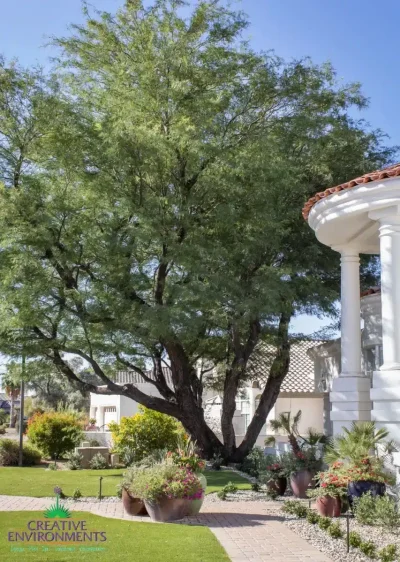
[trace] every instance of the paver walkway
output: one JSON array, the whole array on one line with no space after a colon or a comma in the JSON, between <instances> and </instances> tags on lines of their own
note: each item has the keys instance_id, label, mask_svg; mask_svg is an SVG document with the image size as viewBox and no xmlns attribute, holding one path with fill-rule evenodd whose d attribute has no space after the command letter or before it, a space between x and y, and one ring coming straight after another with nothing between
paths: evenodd
<instances>
[{"instance_id":1,"label":"paver walkway","mask_svg":"<svg viewBox=\"0 0 400 562\"><path fill-rule=\"evenodd\" d=\"M276 504L269 502L236 502L214 503L210 502L203 506L202 511L198 516L187 518L177 523L183 524L208 526L222 545L233 562L333 562L329 558L293 532L282 522L282 518L277 511ZM125 514L121 502L101 502L67 501L68 508L72 510L87 511L100 516L136 521L150 521L145 517L133 517ZM44 510L53 503L55 499L8 496L0 496L0 511Z\"/></svg>"}]
</instances>

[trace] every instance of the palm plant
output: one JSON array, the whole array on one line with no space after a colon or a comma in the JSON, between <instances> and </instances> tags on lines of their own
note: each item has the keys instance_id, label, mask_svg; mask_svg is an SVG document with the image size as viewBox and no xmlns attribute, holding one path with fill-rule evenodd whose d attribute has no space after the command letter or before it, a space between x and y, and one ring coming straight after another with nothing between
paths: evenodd
<instances>
[{"instance_id":1,"label":"palm plant","mask_svg":"<svg viewBox=\"0 0 400 562\"><path fill-rule=\"evenodd\" d=\"M302 412L300 410L292 417L290 412L284 412L280 413L277 419L269 421L271 428L275 431L283 431L287 434L290 445L294 454L299 453L301 449L296 438L300 437L298 429L299 423L301 419Z\"/></svg>"},{"instance_id":2,"label":"palm plant","mask_svg":"<svg viewBox=\"0 0 400 562\"><path fill-rule=\"evenodd\" d=\"M332 443L327 446L324 458L325 462L330 464L338 460L346 461L355 464L359 463L363 458L368 457L372 453L377 455L377 446L382 444L388 435L388 431L383 428L377 429L375 422L369 422L352 423L351 429L343 428L343 435L335 437Z\"/></svg>"},{"instance_id":3,"label":"palm plant","mask_svg":"<svg viewBox=\"0 0 400 562\"><path fill-rule=\"evenodd\" d=\"M15 402L18 397L20 393L20 386L10 377L3 375L3 384L5 388L6 393L10 398L10 422L9 424L10 428L15 427L16 418L15 411Z\"/></svg>"}]
</instances>

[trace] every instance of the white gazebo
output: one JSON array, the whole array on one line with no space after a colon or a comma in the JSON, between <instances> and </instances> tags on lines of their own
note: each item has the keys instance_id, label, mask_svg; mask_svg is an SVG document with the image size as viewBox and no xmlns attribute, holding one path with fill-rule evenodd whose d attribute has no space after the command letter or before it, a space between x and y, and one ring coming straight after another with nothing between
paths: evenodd
<instances>
[{"instance_id":1,"label":"white gazebo","mask_svg":"<svg viewBox=\"0 0 400 562\"><path fill-rule=\"evenodd\" d=\"M373 172L318 194L307 202L303 210L303 215L315 233L319 241L341 254L341 374L334 380L330 397L332 408L331 417L334 435L342 432L342 427L349 427L352 421L376 420L378 427L384 426L390 431L390 437L400 443L400 163L384 170ZM373 373L372 381L362 373L361 364L360 285L359 272L359 254L380 254L381 266L381 290L383 365Z\"/></svg>"}]
</instances>

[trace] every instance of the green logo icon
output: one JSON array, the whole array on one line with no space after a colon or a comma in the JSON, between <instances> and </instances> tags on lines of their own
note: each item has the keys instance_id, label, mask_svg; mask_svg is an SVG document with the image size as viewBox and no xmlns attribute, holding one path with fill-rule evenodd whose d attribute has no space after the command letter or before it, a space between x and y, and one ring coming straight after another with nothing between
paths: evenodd
<instances>
[{"instance_id":1,"label":"green logo icon","mask_svg":"<svg viewBox=\"0 0 400 562\"><path fill-rule=\"evenodd\" d=\"M69 510L64 506L60 502L60 498L62 491L60 487L55 487L54 492L56 495L56 502L51 505L44 513L45 518L70 518L71 514Z\"/></svg>"}]
</instances>

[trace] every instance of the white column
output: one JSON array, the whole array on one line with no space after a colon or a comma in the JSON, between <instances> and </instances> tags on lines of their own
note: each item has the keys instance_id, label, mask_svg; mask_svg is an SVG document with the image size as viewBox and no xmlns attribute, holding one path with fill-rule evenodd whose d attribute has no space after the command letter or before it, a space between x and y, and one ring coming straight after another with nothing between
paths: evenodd
<instances>
[{"instance_id":1,"label":"white column","mask_svg":"<svg viewBox=\"0 0 400 562\"><path fill-rule=\"evenodd\" d=\"M344 427L350 427L353 421L369 421L371 416L370 383L368 378L363 375L361 368L361 333L360 308L359 252L351 248L340 248L341 258L341 372L339 377L333 380L330 394L332 427L334 435L341 433Z\"/></svg>"},{"instance_id":2,"label":"white column","mask_svg":"<svg viewBox=\"0 0 400 562\"><path fill-rule=\"evenodd\" d=\"M89 417L91 419L95 419L96 417L96 410L97 410L96 406L92 406L91 404L90 408L90 412Z\"/></svg>"},{"instance_id":3,"label":"white column","mask_svg":"<svg viewBox=\"0 0 400 562\"><path fill-rule=\"evenodd\" d=\"M96 424L103 432L104 428L105 427L101 427L104 425L104 411L105 407L103 406L99 406L97 409L96 422Z\"/></svg>"},{"instance_id":4,"label":"white column","mask_svg":"<svg viewBox=\"0 0 400 562\"><path fill-rule=\"evenodd\" d=\"M381 277L382 326L383 363L382 370L400 370L400 216L381 219L381 225L379 229L380 237Z\"/></svg>"},{"instance_id":5,"label":"white column","mask_svg":"<svg viewBox=\"0 0 400 562\"><path fill-rule=\"evenodd\" d=\"M361 376L361 340L360 307L360 289L359 266L360 261L358 252L350 249L343 249L341 252L341 376Z\"/></svg>"},{"instance_id":6,"label":"white column","mask_svg":"<svg viewBox=\"0 0 400 562\"><path fill-rule=\"evenodd\" d=\"M372 419L376 421L378 427L384 427L388 429L392 439L400 442L400 209L392 207L377 213L375 218L379 220L380 224L381 285L382 326L383 363L379 371L375 371L373 375L373 387L371 391L371 398L373 402Z\"/></svg>"}]
</instances>

